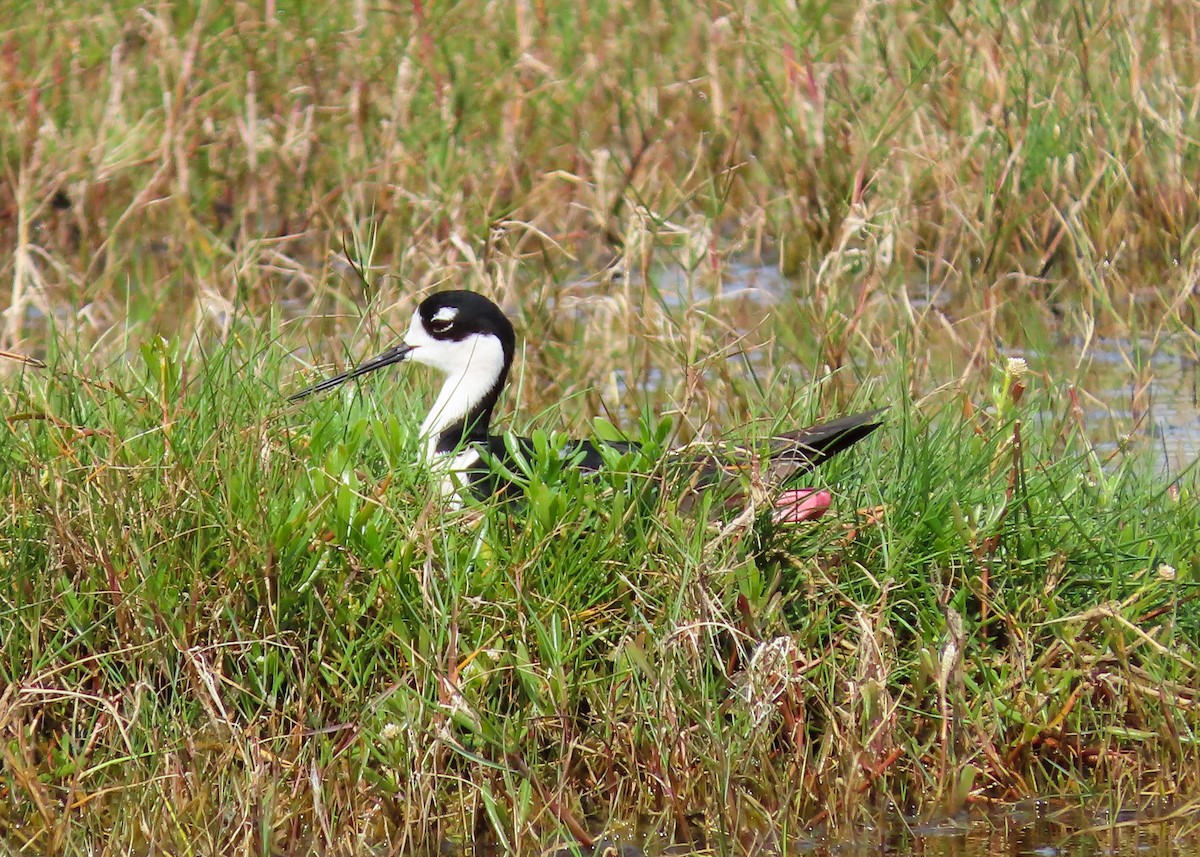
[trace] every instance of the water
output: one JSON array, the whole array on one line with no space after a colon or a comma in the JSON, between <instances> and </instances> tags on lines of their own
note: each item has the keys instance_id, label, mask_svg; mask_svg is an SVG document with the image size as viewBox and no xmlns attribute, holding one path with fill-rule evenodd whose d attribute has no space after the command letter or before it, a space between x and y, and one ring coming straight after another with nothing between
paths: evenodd
<instances>
[{"instance_id":1,"label":"water","mask_svg":"<svg viewBox=\"0 0 1200 857\"><path fill-rule=\"evenodd\" d=\"M879 855L922 855L926 857L995 857L999 855L1030 855L1044 857L1200 857L1200 805L1182 810L1149 812L1132 809L1115 813L1090 809L1066 801L1031 799L1009 806L984 810L978 809L930 822L895 817L836 836L794 836L784 844L775 832L746 832L727 842L713 836L707 842L681 843L642 833L603 839L590 850L562 845L543 851L556 857L579 854L595 857L668 857L689 854L811 855L815 857L865 857Z\"/></svg>"},{"instance_id":2,"label":"water","mask_svg":"<svg viewBox=\"0 0 1200 857\"><path fill-rule=\"evenodd\" d=\"M1076 365L1084 366L1080 386L1085 424L1101 455L1115 450L1120 438L1127 435L1150 443L1159 457L1164 478L1175 479L1200 459L1200 362L1196 359L1193 339L1152 343L1098 337L1085 344L1077 340L1065 340L1044 351L1008 351L1008 356L1026 356L1034 372L1045 372L1052 381L1071 376ZM739 314L747 329L760 317L797 300L794 284L772 267L733 263L726 268L726 276L718 292L706 291L680 267L665 268L654 278L665 306L673 309L688 305L707 305L735 301L747 311ZM933 307L950 312L947 292L927 286L910 290L909 302L914 308ZM926 333L930 349L951 351L947 343L939 341L936 330ZM758 356L752 350L746 357L753 362Z\"/></svg>"},{"instance_id":3,"label":"water","mask_svg":"<svg viewBox=\"0 0 1200 857\"><path fill-rule=\"evenodd\" d=\"M983 857L993 855L1036 855L1040 857L1139 857L1146 855L1178 855L1182 857L1200 857L1200 809L1189 817L1156 824L1137 811L1122 812L1112 819L1107 814L1052 801L1030 800L1011 806L928 823L915 823L897 820L873 830L830 842L813 841L806 850L813 855L842 855L915 854L951 857Z\"/></svg>"},{"instance_id":4,"label":"water","mask_svg":"<svg viewBox=\"0 0 1200 857\"><path fill-rule=\"evenodd\" d=\"M1144 389L1140 389L1126 363L1127 343L1107 340L1091 351L1092 363L1089 387L1106 407L1098 405L1089 410L1089 418L1112 420L1150 438L1160 455L1164 474L1173 478L1200 458L1200 363L1187 357L1169 353L1157 353L1151 357L1149 381Z\"/></svg>"}]
</instances>

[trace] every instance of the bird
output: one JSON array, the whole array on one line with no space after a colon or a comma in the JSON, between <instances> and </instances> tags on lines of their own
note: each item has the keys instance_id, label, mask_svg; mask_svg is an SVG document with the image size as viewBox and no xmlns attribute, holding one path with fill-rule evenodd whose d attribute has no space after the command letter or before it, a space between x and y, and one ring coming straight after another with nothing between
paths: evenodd
<instances>
[{"instance_id":1,"label":"bird","mask_svg":"<svg viewBox=\"0 0 1200 857\"><path fill-rule=\"evenodd\" d=\"M491 434L492 416L507 381L518 342L514 326L498 305L482 294L467 290L448 290L432 294L420 303L401 342L347 371L316 383L287 397L292 403L401 362L419 363L442 372L443 383L419 430L422 462L442 477L441 492L456 507L462 505L464 487L481 500L493 495L511 496L520 490L506 474L520 472L512 463L512 450L531 455L534 443L528 438ZM674 461L690 471L691 488L704 489L726 476L749 474L756 483L774 493L770 500L776 522L793 523L818 517L829 507L830 493L810 488L788 489L783 486L871 434L881 425L881 409L843 417L810 427L784 433L767 440L762 456L732 444L696 444L670 451ZM604 446L620 454L636 449L633 442L573 440L564 446L562 454L583 471L599 471L605 464Z\"/></svg>"}]
</instances>

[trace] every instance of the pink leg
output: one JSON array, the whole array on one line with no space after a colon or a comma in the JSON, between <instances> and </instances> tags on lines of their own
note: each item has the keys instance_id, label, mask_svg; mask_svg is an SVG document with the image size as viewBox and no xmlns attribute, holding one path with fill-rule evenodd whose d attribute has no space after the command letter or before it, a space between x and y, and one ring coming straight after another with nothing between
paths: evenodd
<instances>
[{"instance_id":1,"label":"pink leg","mask_svg":"<svg viewBox=\"0 0 1200 857\"><path fill-rule=\"evenodd\" d=\"M803 488L783 491L773 502L773 519L776 523L791 524L814 520L821 517L831 506L832 494L825 489Z\"/></svg>"}]
</instances>

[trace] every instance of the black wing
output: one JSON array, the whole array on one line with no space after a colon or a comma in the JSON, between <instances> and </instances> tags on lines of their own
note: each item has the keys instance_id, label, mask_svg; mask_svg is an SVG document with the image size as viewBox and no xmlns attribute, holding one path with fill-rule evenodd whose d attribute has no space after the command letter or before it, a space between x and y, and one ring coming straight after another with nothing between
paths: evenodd
<instances>
[{"instance_id":1,"label":"black wing","mask_svg":"<svg viewBox=\"0 0 1200 857\"><path fill-rule=\"evenodd\" d=\"M769 446L770 468L782 484L809 471L868 436L882 425L880 418L884 408L840 418L808 428L780 435L771 440Z\"/></svg>"}]
</instances>

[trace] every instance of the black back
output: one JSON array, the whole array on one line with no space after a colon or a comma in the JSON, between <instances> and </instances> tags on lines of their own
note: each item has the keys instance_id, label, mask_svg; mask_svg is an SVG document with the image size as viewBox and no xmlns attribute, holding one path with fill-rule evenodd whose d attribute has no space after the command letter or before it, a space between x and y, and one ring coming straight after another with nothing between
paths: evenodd
<instances>
[{"instance_id":1,"label":"black back","mask_svg":"<svg viewBox=\"0 0 1200 857\"><path fill-rule=\"evenodd\" d=\"M881 426L881 409L836 419L826 423L771 438L760 470L770 484L781 486L809 471L868 436ZM718 482L723 478L733 478L755 457L751 451L736 446L722 445L702 452L694 448L679 449L671 454L672 472L687 471L694 486L701 488ZM484 439L472 440L480 449L483 459L469 471L470 489L481 499L498 495L512 498L517 492L517 487L500 474L490 462L498 461L512 472L520 472L510 457L505 436L489 435ZM597 443L589 440L574 440L563 451L570 457L580 456L576 465L584 471L595 472L604 466L604 458ZM515 437L514 441L524 455L534 455L534 444L529 438ZM602 442L605 446L623 453L639 446L631 442Z\"/></svg>"}]
</instances>

